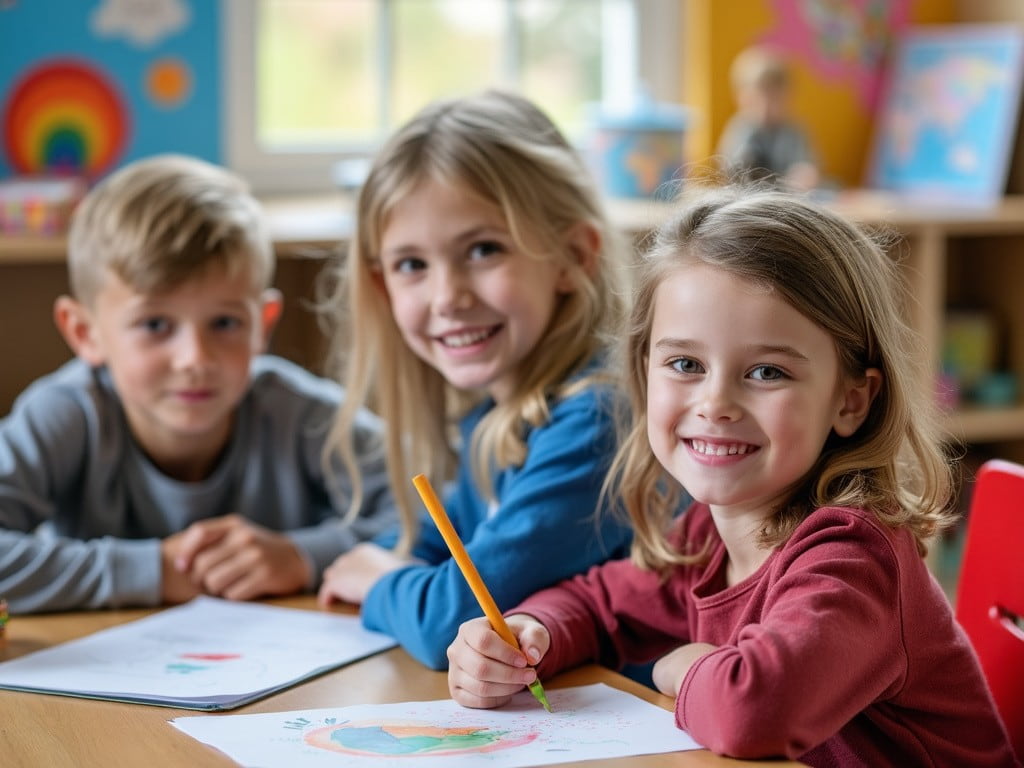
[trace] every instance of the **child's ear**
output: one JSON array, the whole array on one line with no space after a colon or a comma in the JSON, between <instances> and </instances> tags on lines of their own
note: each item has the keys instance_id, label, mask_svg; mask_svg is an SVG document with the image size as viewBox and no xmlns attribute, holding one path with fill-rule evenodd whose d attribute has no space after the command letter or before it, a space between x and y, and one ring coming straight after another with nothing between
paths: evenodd
<instances>
[{"instance_id":1,"label":"child's ear","mask_svg":"<svg viewBox=\"0 0 1024 768\"><path fill-rule=\"evenodd\" d=\"M104 361L104 356L96 336L94 318L87 307L70 296L62 295L55 300L53 311L54 322L58 330L74 354L92 366L100 366Z\"/></svg>"},{"instance_id":2,"label":"child's ear","mask_svg":"<svg viewBox=\"0 0 1024 768\"><path fill-rule=\"evenodd\" d=\"M383 270L379 265L373 265L368 268L369 279L371 283L384 299L389 299L389 296Z\"/></svg>"},{"instance_id":3,"label":"child's ear","mask_svg":"<svg viewBox=\"0 0 1024 768\"><path fill-rule=\"evenodd\" d=\"M598 262L602 244L601 232L589 222L580 222L571 227L566 234L566 250L569 257L586 275L591 276L595 274L598 267ZM560 272L556 285L556 290L560 293L570 293L576 290L576 284L573 278L573 270L564 267Z\"/></svg>"},{"instance_id":4,"label":"child's ear","mask_svg":"<svg viewBox=\"0 0 1024 768\"><path fill-rule=\"evenodd\" d=\"M881 388L883 374L876 368L869 368L859 380L846 380L843 400L832 427L840 437L848 437L854 434L864 422L870 410L871 405Z\"/></svg>"},{"instance_id":5,"label":"child's ear","mask_svg":"<svg viewBox=\"0 0 1024 768\"><path fill-rule=\"evenodd\" d=\"M283 294L277 289L270 288L265 290L261 295L261 306L260 313L262 345L264 350L268 348L272 333L283 312Z\"/></svg>"}]
</instances>

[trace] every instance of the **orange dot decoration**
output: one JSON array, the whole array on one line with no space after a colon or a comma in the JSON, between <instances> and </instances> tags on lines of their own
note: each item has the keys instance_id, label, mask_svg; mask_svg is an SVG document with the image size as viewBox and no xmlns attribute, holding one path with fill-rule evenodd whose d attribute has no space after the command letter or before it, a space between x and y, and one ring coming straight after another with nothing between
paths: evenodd
<instances>
[{"instance_id":1,"label":"orange dot decoration","mask_svg":"<svg viewBox=\"0 0 1024 768\"><path fill-rule=\"evenodd\" d=\"M156 60L148 67L145 77L145 86L150 99L159 106L166 108L173 108L185 101L191 92L192 82L191 72L186 63L179 59L171 57Z\"/></svg>"},{"instance_id":2,"label":"orange dot decoration","mask_svg":"<svg viewBox=\"0 0 1024 768\"><path fill-rule=\"evenodd\" d=\"M51 59L29 70L14 84L3 110L3 144L13 170L25 174L57 173L97 176L110 169L117 161L125 146L129 132L129 119L123 100L113 82L99 70L81 61L68 59Z\"/></svg>"}]
</instances>

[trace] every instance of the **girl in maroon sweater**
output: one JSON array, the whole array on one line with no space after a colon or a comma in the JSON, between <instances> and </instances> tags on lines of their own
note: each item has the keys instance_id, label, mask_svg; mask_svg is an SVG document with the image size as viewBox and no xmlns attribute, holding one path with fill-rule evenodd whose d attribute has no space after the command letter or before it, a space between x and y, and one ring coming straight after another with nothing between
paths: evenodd
<instances>
[{"instance_id":1,"label":"girl in maroon sweater","mask_svg":"<svg viewBox=\"0 0 1024 768\"><path fill-rule=\"evenodd\" d=\"M636 529L632 559L608 563L527 599L508 618L524 652L503 643L484 618L465 623L449 650L451 694L466 707L498 707L531 680L592 660L613 667L656 659L653 681L661 691L676 698L676 723L712 751L743 758L786 756L816 766L1018 766L971 647L923 560L925 541L951 523L951 474L930 399L922 394L921 346L900 317L902 301L894 265L877 243L847 221L802 199L771 191L721 190L705 193L666 222L642 262L625 352L633 412L608 484L622 499ZM682 487L697 500L683 516L672 520Z\"/></svg>"}]
</instances>

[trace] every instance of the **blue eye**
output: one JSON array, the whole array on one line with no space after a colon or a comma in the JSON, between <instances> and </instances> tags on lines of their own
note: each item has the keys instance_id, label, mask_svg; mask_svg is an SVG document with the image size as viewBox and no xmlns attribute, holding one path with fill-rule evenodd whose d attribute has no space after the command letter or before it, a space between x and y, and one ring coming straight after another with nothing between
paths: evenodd
<instances>
[{"instance_id":1,"label":"blue eye","mask_svg":"<svg viewBox=\"0 0 1024 768\"><path fill-rule=\"evenodd\" d=\"M669 364L672 369L679 373L686 374L696 374L705 372L703 366L695 360L687 357L673 359Z\"/></svg>"},{"instance_id":2,"label":"blue eye","mask_svg":"<svg viewBox=\"0 0 1024 768\"><path fill-rule=\"evenodd\" d=\"M415 257L403 257L392 264L392 271L399 273L411 273L422 270L426 268L426 262L422 259Z\"/></svg>"},{"instance_id":3,"label":"blue eye","mask_svg":"<svg viewBox=\"0 0 1024 768\"><path fill-rule=\"evenodd\" d=\"M491 256L499 254L505 251L504 247L499 243L495 241L482 241L473 244L469 251L469 259L474 260L485 259Z\"/></svg>"},{"instance_id":4,"label":"blue eye","mask_svg":"<svg viewBox=\"0 0 1024 768\"><path fill-rule=\"evenodd\" d=\"M228 331L238 329L244 326L243 320L239 317L228 315L223 315L215 318L212 322L212 329L217 330Z\"/></svg>"},{"instance_id":5,"label":"blue eye","mask_svg":"<svg viewBox=\"0 0 1024 768\"><path fill-rule=\"evenodd\" d=\"M771 365L762 365L754 368L750 374L751 378L762 381L775 381L787 378L786 374L778 367Z\"/></svg>"},{"instance_id":6,"label":"blue eye","mask_svg":"<svg viewBox=\"0 0 1024 768\"><path fill-rule=\"evenodd\" d=\"M147 334L156 335L164 334L170 331L171 327L171 323L167 318L158 316L144 318L138 322L138 326L142 328Z\"/></svg>"}]
</instances>

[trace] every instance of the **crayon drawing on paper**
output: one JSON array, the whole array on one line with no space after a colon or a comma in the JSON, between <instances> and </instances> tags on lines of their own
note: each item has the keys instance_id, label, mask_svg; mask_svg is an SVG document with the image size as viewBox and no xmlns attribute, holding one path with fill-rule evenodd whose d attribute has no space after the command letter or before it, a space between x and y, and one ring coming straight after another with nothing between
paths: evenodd
<instances>
[{"instance_id":1,"label":"crayon drawing on paper","mask_svg":"<svg viewBox=\"0 0 1024 768\"><path fill-rule=\"evenodd\" d=\"M553 711L548 714L526 690L501 709L485 710L463 708L451 700L359 705L338 708L228 716L175 718L170 724L188 735L216 748L243 766L286 766L290 768L358 768L366 765L375 768L447 768L469 767L514 768L696 749L700 747L674 724L672 713L613 687L596 684L550 691L548 695Z\"/></svg>"},{"instance_id":2,"label":"crayon drawing on paper","mask_svg":"<svg viewBox=\"0 0 1024 768\"><path fill-rule=\"evenodd\" d=\"M450 756L459 754L488 752L523 745L537 738L536 732L518 735L494 728L469 726L453 727L438 726L423 722L379 721L357 721L316 728L304 734L304 741L312 746L344 754L366 756L410 756L417 755Z\"/></svg>"}]
</instances>

